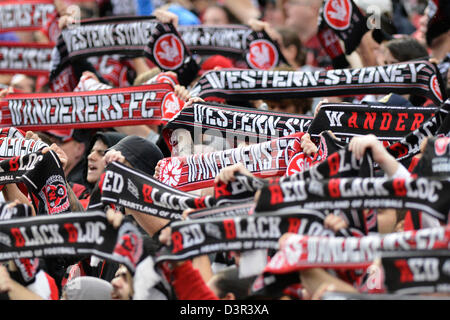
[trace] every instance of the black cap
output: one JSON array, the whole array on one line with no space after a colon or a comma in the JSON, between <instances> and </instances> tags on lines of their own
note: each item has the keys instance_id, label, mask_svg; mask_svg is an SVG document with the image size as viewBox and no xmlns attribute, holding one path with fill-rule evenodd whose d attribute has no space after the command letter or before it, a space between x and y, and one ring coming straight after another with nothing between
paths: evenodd
<instances>
[{"instance_id":1,"label":"black cap","mask_svg":"<svg viewBox=\"0 0 450 320\"><path fill-rule=\"evenodd\" d=\"M109 149L113 149L121 152L127 161L136 169L140 170L149 175L154 176L155 168L159 160L164 158L163 154L159 148L153 143L143 138L138 136L132 135L133 136L128 136L120 141Z\"/></svg>"}]
</instances>

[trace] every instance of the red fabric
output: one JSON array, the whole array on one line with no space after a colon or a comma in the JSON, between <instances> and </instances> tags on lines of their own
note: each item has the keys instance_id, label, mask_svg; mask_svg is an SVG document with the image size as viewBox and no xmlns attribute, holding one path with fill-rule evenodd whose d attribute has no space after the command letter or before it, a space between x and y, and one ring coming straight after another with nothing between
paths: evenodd
<instances>
[{"instance_id":1,"label":"red fabric","mask_svg":"<svg viewBox=\"0 0 450 320\"><path fill-rule=\"evenodd\" d=\"M205 283L198 270L194 269L193 264L189 260L178 266L171 272L174 278L172 284L176 294L179 300L220 300L211 290Z\"/></svg>"},{"instance_id":2,"label":"red fabric","mask_svg":"<svg viewBox=\"0 0 450 320\"><path fill-rule=\"evenodd\" d=\"M59 300L59 292L58 288L54 279L46 273L45 273L49 286L51 294L50 295L50 299L53 300Z\"/></svg>"},{"instance_id":3,"label":"red fabric","mask_svg":"<svg viewBox=\"0 0 450 320\"><path fill-rule=\"evenodd\" d=\"M90 195L89 197L85 199L81 199L79 200L84 209L86 209L86 211L89 204L90 199Z\"/></svg>"}]
</instances>

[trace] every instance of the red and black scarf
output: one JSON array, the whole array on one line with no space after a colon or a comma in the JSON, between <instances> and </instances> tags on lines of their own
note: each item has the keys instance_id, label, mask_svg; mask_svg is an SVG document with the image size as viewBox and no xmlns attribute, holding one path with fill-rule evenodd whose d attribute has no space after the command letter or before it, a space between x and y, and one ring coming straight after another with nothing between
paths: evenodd
<instances>
[{"instance_id":1,"label":"red and black scarf","mask_svg":"<svg viewBox=\"0 0 450 320\"><path fill-rule=\"evenodd\" d=\"M34 76L49 76L51 61L51 55L54 44L29 43L9 42L0 42L0 73L14 74L19 73Z\"/></svg>"},{"instance_id":2,"label":"red and black scarf","mask_svg":"<svg viewBox=\"0 0 450 320\"><path fill-rule=\"evenodd\" d=\"M22 31L35 31L39 30L44 26L45 26L50 19L56 12L53 0L24 0L19 2L15 1L4 1L0 2L0 28L1 32Z\"/></svg>"},{"instance_id":3,"label":"red and black scarf","mask_svg":"<svg viewBox=\"0 0 450 320\"><path fill-rule=\"evenodd\" d=\"M165 105L169 102L166 98L173 89L170 84L153 84L140 86L123 88L116 88L103 90L84 92L28 94L9 94L0 104L3 116L1 120L1 127L8 127L12 126L26 130L44 131L60 127L78 129L124 126L140 124L160 124L164 117Z\"/></svg>"}]
</instances>

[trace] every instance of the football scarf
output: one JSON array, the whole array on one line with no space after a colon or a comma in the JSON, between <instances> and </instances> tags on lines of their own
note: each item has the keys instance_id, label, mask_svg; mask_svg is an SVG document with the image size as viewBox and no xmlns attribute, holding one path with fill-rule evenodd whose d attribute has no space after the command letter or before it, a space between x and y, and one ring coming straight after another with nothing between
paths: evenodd
<instances>
[{"instance_id":1,"label":"football scarf","mask_svg":"<svg viewBox=\"0 0 450 320\"><path fill-rule=\"evenodd\" d=\"M197 210L188 214L188 219L197 219L225 217L244 216L251 214L254 206L254 201L250 202L246 202L237 204L227 205L222 205L218 207L205 209Z\"/></svg>"},{"instance_id":2,"label":"football scarf","mask_svg":"<svg viewBox=\"0 0 450 320\"><path fill-rule=\"evenodd\" d=\"M415 130L409 133L397 142L387 147L388 152L398 160L402 162L409 159L413 156L420 152L420 145L425 138L441 134L447 135L450 130L449 116L448 116L450 108L450 100L446 100L435 116L434 116L423 122L421 126Z\"/></svg>"},{"instance_id":3,"label":"football scarf","mask_svg":"<svg viewBox=\"0 0 450 320\"><path fill-rule=\"evenodd\" d=\"M5 261L13 259L54 257L61 256L87 256L92 255L126 265L133 272L143 252L143 241L140 233L136 226L126 217L118 229L114 229L108 222L104 213L100 212L84 212L82 213L68 213L63 215L38 217L19 218L6 221L0 221L0 232L3 236L0 242L0 260Z\"/></svg>"},{"instance_id":4,"label":"football scarf","mask_svg":"<svg viewBox=\"0 0 450 320\"><path fill-rule=\"evenodd\" d=\"M107 166L100 182L101 200L104 204L113 203L136 211L171 220L181 220L183 211L190 208L199 208L212 207L215 203L214 197L209 196L200 198L184 192L179 191L166 185L135 169L130 168L117 162L113 162Z\"/></svg>"},{"instance_id":5,"label":"football scarf","mask_svg":"<svg viewBox=\"0 0 450 320\"><path fill-rule=\"evenodd\" d=\"M300 208L315 210L380 209L384 208L401 209L413 209L422 211L446 223L448 219L450 200L446 195L450 187L450 181L429 179L420 177L416 179L410 178L406 179L402 178L391 179L381 178L361 178L335 178L323 181L315 180L308 182L303 180L278 183L272 183L262 189L255 211L260 212L272 211L293 206Z\"/></svg>"},{"instance_id":6,"label":"football scarf","mask_svg":"<svg viewBox=\"0 0 450 320\"><path fill-rule=\"evenodd\" d=\"M0 73L17 74L15 73L25 74L33 76L37 76L41 75L48 76L49 74L51 59L51 53L53 48L52 44L27 43L7 42L0 42Z\"/></svg>"},{"instance_id":7,"label":"football scarf","mask_svg":"<svg viewBox=\"0 0 450 320\"><path fill-rule=\"evenodd\" d=\"M164 248L157 254L156 263L167 260L185 260L200 255L228 251L245 251L261 249L278 249L278 240L285 232L293 232L298 234L315 235L331 235L331 231L324 228L322 223L324 218L323 214L317 211L297 210L296 213L284 213L228 217L224 218L210 218L180 221L171 223L172 234L171 239L171 244L168 248Z\"/></svg>"},{"instance_id":8,"label":"football scarf","mask_svg":"<svg viewBox=\"0 0 450 320\"><path fill-rule=\"evenodd\" d=\"M281 94L283 98L295 98L341 96L351 96L363 94L386 94L390 93L419 95L430 98L434 103L439 105L446 99L444 87L437 66L427 61L415 61L406 63L381 66L375 66L356 69L337 69L317 71L278 71L229 69L208 71L199 79L198 83L191 91L192 96L197 96L204 98L212 96L229 100L236 100L279 99Z\"/></svg>"},{"instance_id":9,"label":"football scarf","mask_svg":"<svg viewBox=\"0 0 450 320\"><path fill-rule=\"evenodd\" d=\"M109 163L99 182L99 191L96 195L97 199L90 204L90 209L99 209L93 203L101 203L104 205L117 205L144 213L171 220L181 220L183 211L187 209L200 209L220 207L216 210L221 211L226 207L236 203L240 205L244 202L252 200L255 190L261 188L261 181L254 179L254 181L250 180L245 176L240 176L234 181L225 184L221 182L215 185L215 196L210 196L196 197L191 194L179 191L166 185L144 173L138 170L129 167L117 162ZM210 215L211 213L202 212L197 213L198 216ZM235 212L242 212L245 210L238 206ZM248 213L249 208L247 203L245 209Z\"/></svg>"},{"instance_id":10,"label":"football scarf","mask_svg":"<svg viewBox=\"0 0 450 320\"><path fill-rule=\"evenodd\" d=\"M450 228L438 227L436 228L428 228L415 231L400 232L383 235L372 235L361 237L319 237L300 235L290 235L282 245L280 249L272 258L265 268L264 273L280 274L294 272L310 268L351 269L363 269L372 264L375 259L380 257L385 252L408 251L415 252L416 250L431 249L435 250L448 248L450 236Z\"/></svg>"},{"instance_id":11,"label":"football scarf","mask_svg":"<svg viewBox=\"0 0 450 320\"><path fill-rule=\"evenodd\" d=\"M352 53L359 45L364 34L369 31L367 24L367 19L358 7L353 0L328 0L324 1L320 11L318 25L325 24L336 33L345 44L345 54L348 55Z\"/></svg>"},{"instance_id":12,"label":"football scarf","mask_svg":"<svg viewBox=\"0 0 450 320\"><path fill-rule=\"evenodd\" d=\"M17 272L10 272L11 277L15 280L24 285L28 285L34 282L36 273L39 269L39 259L22 258L20 259L14 259L14 263L17 268ZM0 203L0 221L27 217L31 216L31 209L28 205L22 204L15 204L14 206L10 206L10 203ZM6 237L3 237L3 240L6 240Z\"/></svg>"},{"instance_id":13,"label":"football scarf","mask_svg":"<svg viewBox=\"0 0 450 320\"><path fill-rule=\"evenodd\" d=\"M96 128L135 125L140 124L160 124L163 117L161 107L166 96L173 88L167 84L155 84L141 86L84 92L51 93L33 94L10 94L0 104L3 116L0 125L4 127L12 126L26 130L43 131L62 127L75 129L80 128Z\"/></svg>"},{"instance_id":14,"label":"football scarf","mask_svg":"<svg viewBox=\"0 0 450 320\"><path fill-rule=\"evenodd\" d=\"M255 69L269 70L281 63L288 64L276 42L272 41L265 31L253 31L249 27L241 25L213 26L200 26L181 26L177 28L186 46L194 53L204 55L211 55L220 54L226 56L231 56L236 59L244 60L250 68Z\"/></svg>"},{"instance_id":15,"label":"football scarf","mask_svg":"<svg viewBox=\"0 0 450 320\"><path fill-rule=\"evenodd\" d=\"M28 192L32 194L31 198L37 214L46 214L51 215L70 211L70 205L67 190L67 185L62 167L59 159L53 151L49 151L43 155L40 151L20 156L13 157L0 162L0 167L2 171L0 174L0 184L19 183L23 182L26 185Z\"/></svg>"},{"instance_id":16,"label":"football scarf","mask_svg":"<svg viewBox=\"0 0 450 320\"><path fill-rule=\"evenodd\" d=\"M163 129L163 136L166 143L170 150L175 146L177 142L171 138L173 131L181 128L189 131L193 140L201 133L207 135L219 135L226 138L232 147L237 147L238 142L250 139L252 142L259 143L300 132L306 132L313 118L310 116L305 116L281 112L269 111L212 103L193 103L191 106L185 107L170 120Z\"/></svg>"},{"instance_id":17,"label":"football scarf","mask_svg":"<svg viewBox=\"0 0 450 320\"><path fill-rule=\"evenodd\" d=\"M427 142L424 152L416 167L412 171L420 176L431 177L435 177L441 179L450 179L450 137L430 137Z\"/></svg>"},{"instance_id":18,"label":"football scarf","mask_svg":"<svg viewBox=\"0 0 450 320\"><path fill-rule=\"evenodd\" d=\"M321 132L325 130L331 130L335 136L343 140L349 140L355 136L374 134L379 140L391 142L397 141L401 139L409 133L419 128L423 122L433 116L438 110L438 108L426 107L381 106L375 105L370 106L357 104L323 104L309 127L308 132L313 138Z\"/></svg>"},{"instance_id":19,"label":"football scarf","mask_svg":"<svg viewBox=\"0 0 450 320\"><path fill-rule=\"evenodd\" d=\"M334 31L327 26L324 22L319 22L319 27L317 35L320 42L325 51L332 60L332 64L334 69L341 69L348 68L351 66L347 60L344 52L337 36Z\"/></svg>"},{"instance_id":20,"label":"football scarf","mask_svg":"<svg viewBox=\"0 0 450 320\"><path fill-rule=\"evenodd\" d=\"M7 202L5 203L0 203L0 221L2 220L6 220L24 217L28 217L31 216L31 209L28 205L22 204L17 204L13 206L10 206L11 202Z\"/></svg>"},{"instance_id":21,"label":"football scarf","mask_svg":"<svg viewBox=\"0 0 450 320\"><path fill-rule=\"evenodd\" d=\"M4 1L0 2L0 32L23 31L37 31L47 24L47 22L56 11L53 0L24 0L19 2L15 1Z\"/></svg>"},{"instance_id":22,"label":"football scarf","mask_svg":"<svg viewBox=\"0 0 450 320\"><path fill-rule=\"evenodd\" d=\"M160 161L160 173L159 180L169 186L184 191L196 190L213 186L214 179L219 173L222 168L238 163L243 163L245 167L257 177L267 177L280 176L285 174L290 159L301 150L300 143L300 139L303 133L297 133L292 135L258 144L251 145L243 147L187 156L165 158Z\"/></svg>"},{"instance_id":23,"label":"football scarf","mask_svg":"<svg viewBox=\"0 0 450 320\"><path fill-rule=\"evenodd\" d=\"M441 250L428 250L406 251L383 252L381 256L381 261L384 272L384 284L388 293L403 294L446 293L450 292L449 257L449 251L445 249Z\"/></svg>"},{"instance_id":24,"label":"football scarf","mask_svg":"<svg viewBox=\"0 0 450 320\"><path fill-rule=\"evenodd\" d=\"M36 152L49 145L40 140L35 141L31 139L27 139L23 137L5 137L0 139L0 161L9 158L14 157L18 157L26 155L30 153ZM15 132L10 130L9 130L9 132Z\"/></svg>"},{"instance_id":25,"label":"football scarf","mask_svg":"<svg viewBox=\"0 0 450 320\"><path fill-rule=\"evenodd\" d=\"M187 85L196 77L199 67L192 58L190 52L181 39L177 31L172 24L165 24L158 22L153 16L147 17L121 17L94 19L82 21L79 26L68 27L62 31L57 44L52 70L57 73L66 67L69 62L81 58L106 54L119 54L130 58L144 56L148 58L162 70L176 72L181 84Z\"/></svg>"}]
</instances>

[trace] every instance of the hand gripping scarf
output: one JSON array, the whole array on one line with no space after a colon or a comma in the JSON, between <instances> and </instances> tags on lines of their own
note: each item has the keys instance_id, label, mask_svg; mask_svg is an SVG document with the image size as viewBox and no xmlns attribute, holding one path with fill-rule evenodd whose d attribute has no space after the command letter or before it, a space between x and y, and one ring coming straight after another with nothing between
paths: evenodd
<instances>
[{"instance_id":1,"label":"hand gripping scarf","mask_svg":"<svg viewBox=\"0 0 450 320\"><path fill-rule=\"evenodd\" d=\"M448 248L438 250L426 250L383 252L381 256L381 261L384 272L384 284L389 293L401 294L405 294L446 293L450 293L450 274L449 270L450 264L450 253Z\"/></svg>"},{"instance_id":2,"label":"hand gripping scarf","mask_svg":"<svg viewBox=\"0 0 450 320\"><path fill-rule=\"evenodd\" d=\"M450 232L449 227L437 227L435 228L428 228L415 231L400 232L383 235L371 235L363 237L331 237L298 235L294 234L289 236L265 268L264 273L280 274L300 271L309 268L352 269L364 269L371 265L375 259L380 257L385 252L394 252L407 250L413 252L417 250L432 250L447 249L449 244Z\"/></svg>"},{"instance_id":3,"label":"hand gripping scarf","mask_svg":"<svg viewBox=\"0 0 450 320\"><path fill-rule=\"evenodd\" d=\"M212 96L229 100L236 100L279 99L281 93L284 98L325 97L330 96L352 96L362 94L386 94L391 93L419 95L430 98L435 104L441 104L446 98L443 83L436 65L426 61L415 61L411 62L390 65L366 67L357 69L337 69L321 71L277 71L228 69L208 71L199 79L198 83L191 91L192 96L197 96L204 98Z\"/></svg>"},{"instance_id":4,"label":"hand gripping scarf","mask_svg":"<svg viewBox=\"0 0 450 320\"><path fill-rule=\"evenodd\" d=\"M298 210L293 213L282 213L227 217L197 219L175 222L171 223L172 233L172 239L170 247L162 249L157 255L156 262L171 260L183 260L205 254L228 251L245 251L261 249L278 249L278 240L284 233L289 232L312 235L331 235L331 231L324 228L323 223L324 215L319 212L310 210Z\"/></svg>"},{"instance_id":5,"label":"hand gripping scarf","mask_svg":"<svg viewBox=\"0 0 450 320\"><path fill-rule=\"evenodd\" d=\"M15 1L4 1L0 2L0 32L23 31L35 31L39 30L46 25L48 20L55 14L56 10L53 0L24 0L19 2Z\"/></svg>"},{"instance_id":6,"label":"hand gripping scarf","mask_svg":"<svg viewBox=\"0 0 450 320\"><path fill-rule=\"evenodd\" d=\"M210 103L193 103L191 106L185 107L170 120L168 122L163 129L163 136L168 147L171 149L176 143L172 137L172 133L178 129L185 129L189 131L193 140L198 137L199 132L206 135L219 135L225 137L232 147L237 147L237 142L250 138L254 142L259 143L300 132L306 132L308 129L313 117L280 112L260 110L220 104Z\"/></svg>"},{"instance_id":7,"label":"hand gripping scarf","mask_svg":"<svg viewBox=\"0 0 450 320\"><path fill-rule=\"evenodd\" d=\"M0 261L5 261L13 259L34 258L64 256L83 256L92 255L126 265L133 272L143 252L143 241L140 233L136 226L126 217L118 229L114 229L108 222L104 213L100 212L85 212L81 213L67 213L62 215L19 218L0 222Z\"/></svg>"},{"instance_id":8,"label":"hand gripping scarf","mask_svg":"<svg viewBox=\"0 0 450 320\"><path fill-rule=\"evenodd\" d=\"M313 180L309 182L303 180L278 183L272 183L260 190L261 194L254 211L259 212L271 211L293 206L300 208L317 210L350 209L379 209L383 208L420 210L436 218L445 223L447 222L450 206L450 198L446 195L450 187L450 181L424 178L422 177L415 179L410 178L406 179L402 178L391 179L381 178L335 178L323 181Z\"/></svg>"},{"instance_id":9,"label":"hand gripping scarf","mask_svg":"<svg viewBox=\"0 0 450 320\"><path fill-rule=\"evenodd\" d=\"M258 189L261 182L258 180L247 180L245 176L240 176L234 181L224 184L222 181L215 185L215 195L198 197L192 195L175 189L168 186L140 171L129 167L117 162L113 162L108 165L99 182L98 194L95 203L90 204L90 209L99 209L98 203L103 203L105 205L113 204L141 212L147 214L170 220L181 220L183 211L187 209L205 209L214 208L214 215L218 211L222 211L225 206L229 207L235 204L238 205L235 210L241 212L250 210L247 201L253 200L254 190ZM198 216L212 215L212 211L207 213L202 211L198 213ZM245 203L243 208L238 206Z\"/></svg>"},{"instance_id":10,"label":"hand gripping scarf","mask_svg":"<svg viewBox=\"0 0 450 320\"><path fill-rule=\"evenodd\" d=\"M450 106L450 100L446 100L439 110L436 115L423 122L420 127L404 136L401 140L387 147L388 152L398 160L403 162L409 160L413 156L420 152L420 145L425 138L437 135L448 135L450 130L449 114Z\"/></svg>"},{"instance_id":11,"label":"hand gripping scarf","mask_svg":"<svg viewBox=\"0 0 450 320\"><path fill-rule=\"evenodd\" d=\"M50 215L69 212L70 208L69 198L67 192L67 185L62 167L59 159L53 151L49 151L43 154L39 151L20 156L13 157L0 162L0 184L17 183L23 183L26 185L28 192L32 194L31 198L37 214L46 214Z\"/></svg>"},{"instance_id":12,"label":"hand gripping scarf","mask_svg":"<svg viewBox=\"0 0 450 320\"><path fill-rule=\"evenodd\" d=\"M213 186L213 181L222 168L238 163L243 163L249 171L258 177L267 177L280 176L285 173L291 158L296 154L301 151L300 142L300 138L305 133L297 133L292 135L258 144L251 145L244 147L188 156L165 158L160 161L160 173L159 180L171 187L184 191L194 190Z\"/></svg>"},{"instance_id":13,"label":"hand gripping scarf","mask_svg":"<svg viewBox=\"0 0 450 320\"><path fill-rule=\"evenodd\" d=\"M70 26L62 31L57 43L54 54L55 59L52 68L52 79L56 77L67 65L71 61L95 55L112 54L119 54L129 57L147 57L162 70L173 71L178 74L178 78L181 84L187 85L195 78L199 68L195 61L191 58L190 52L181 39L177 31L172 24L165 24L158 22L153 16L147 17L119 17L95 19L82 21L79 26Z\"/></svg>"},{"instance_id":14,"label":"hand gripping scarf","mask_svg":"<svg viewBox=\"0 0 450 320\"><path fill-rule=\"evenodd\" d=\"M419 128L423 122L436 114L439 109L432 107L418 107L388 106L348 104L323 104L318 113L312 122L308 130L309 134L314 137L324 130L331 130L336 137L343 139L349 139L355 136L374 134L379 140L391 142L398 141L411 132Z\"/></svg>"},{"instance_id":15,"label":"hand gripping scarf","mask_svg":"<svg viewBox=\"0 0 450 320\"><path fill-rule=\"evenodd\" d=\"M198 26L181 26L177 28L186 46L194 53L204 55L209 55L220 54L226 56L231 56L236 59L244 60L250 68L268 70L274 68L280 63L288 64L276 42L272 41L265 31L252 31L249 27L241 25L213 26L206 26L200 25Z\"/></svg>"},{"instance_id":16,"label":"hand gripping scarf","mask_svg":"<svg viewBox=\"0 0 450 320\"><path fill-rule=\"evenodd\" d=\"M163 118L162 108L166 95L174 89L168 84L155 84L141 86L84 92L29 94L10 94L0 104L2 113L1 126L5 127L14 126L26 130L43 131L60 127L76 129L77 128L92 128L122 126L141 124L159 124Z\"/></svg>"},{"instance_id":17,"label":"hand gripping scarf","mask_svg":"<svg viewBox=\"0 0 450 320\"><path fill-rule=\"evenodd\" d=\"M49 73L51 61L51 55L53 44L26 43L9 42L0 42L0 73L14 74L19 73L34 76L44 75L49 77Z\"/></svg>"}]
</instances>

